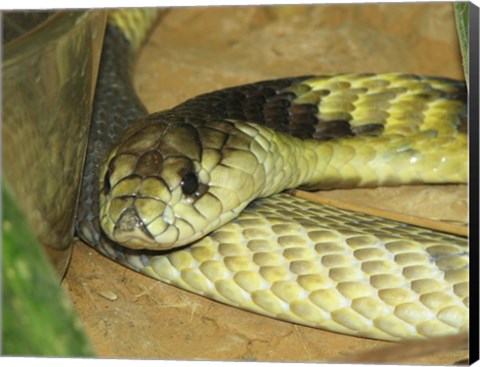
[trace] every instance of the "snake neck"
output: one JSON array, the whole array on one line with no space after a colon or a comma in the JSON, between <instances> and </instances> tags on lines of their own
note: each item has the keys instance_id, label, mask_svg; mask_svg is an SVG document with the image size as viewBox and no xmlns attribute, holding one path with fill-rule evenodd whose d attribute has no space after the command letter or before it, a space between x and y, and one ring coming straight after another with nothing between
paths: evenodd
<instances>
[{"instance_id":1,"label":"snake neck","mask_svg":"<svg viewBox=\"0 0 480 367\"><path fill-rule=\"evenodd\" d=\"M404 184L429 183L465 183L468 178L467 138L465 135L452 139L431 131L427 131L407 135L383 133L382 136L367 136L321 141L310 139L303 140L287 134L275 132L267 128L252 124L246 124L257 133L253 137L252 147L261 152L256 154L259 165L265 169L256 175L258 197L268 196L286 189L298 187L308 190L361 187L390 186Z\"/></svg>"},{"instance_id":2,"label":"snake neck","mask_svg":"<svg viewBox=\"0 0 480 367\"><path fill-rule=\"evenodd\" d=\"M356 74L269 81L211 93L192 99L174 109L178 115L190 115L195 111L201 116L238 122L238 128L254 142L241 144L241 149L249 150L251 146L258 168L247 152L235 153L242 164L237 163L230 157L223 167L238 167L245 172L231 175L239 178L242 186L234 188L235 196L244 196L236 190L246 191L245 197L249 200L295 187L311 190L338 188L387 186L422 183L465 183L468 178L465 90L465 84L448 79L421 77L393 73L380 76L365 74ZM226 149L231 157L237 146ZM253 177L254 184L249 183L249 175Z\"/></svg>"},{"instance_id":3,"label":"snake neck","mask_svg":"<svg viewBox=\"0 0 480 367\"><path fill-rule=\"evenodd\" d=\"M253 139L249 144L250 151L240 151L236 154L240 155L237 159L245 161L244 170L251 176L251 180L244 180L244 187L254 186L255 188L251 194L251 198L244 198L251 200L257 197L265 197L288 189L297 187L311 181L311 175L310 168L313 162L317 161L317 157L314 150L311 149L305 141L287 134L275 132L274 130L252 123L239 123L236 128Z\"/></svg>"},{"instance_id":4,"label":"snake neck","mask_svg":"<svg viewBox=\"0 0 480 367\"><path fill-rule=\"evenodd\" d=\"M345 138L334 141L319 142L310 140L305 142L306 149L313 152L316 160L306 168L311 174L308 180L299 186L310 189L320 189L389 186L411 184L465 183L468 179L468 161L467 138L465 134L454 139L442 136L432 131L424 131L414 134L407 135L385 133L381 136L364 136L353 139Z\"/></svg>"}]
</instances>

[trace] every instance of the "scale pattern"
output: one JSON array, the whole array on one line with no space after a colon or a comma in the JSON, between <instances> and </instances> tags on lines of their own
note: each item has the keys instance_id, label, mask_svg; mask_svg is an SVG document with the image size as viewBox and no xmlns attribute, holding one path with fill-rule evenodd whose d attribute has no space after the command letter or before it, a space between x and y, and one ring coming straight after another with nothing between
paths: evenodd
<instances>
[{"instance_id":1,"label":"scale pattern","mask_svg":"<svg viewBox=\"0 0 480 367\"><path fill-rule=\"evenodd\" d=\"M254 202L236 219L190 247L163 255L152 256L141 272L179 287L224 303L276 318L352 335L389 340L434 337L468 330L468 246L464 238L439 233L372 216L354 213L281 194ZM129 261L139 263L137 258Z\"/></svg>"},{"instance_id":2,"label":"scale pattern","mask_svg":"<svg viewBox=\"0 0 480 367\"><path fill-rule=\"evenodd\" d=\"M151 147L162 143L143 133L147 140L141 143L131 136L142 136L142 129L153 129L154 135L162 137L161 125L211 129L211 123L217 122L225 128L240 129L243 135L260 137L253 146L280 154L266 162L259 148L255 160L280 169L276 173L277 181L286 156L280 148L283 143L292 141L309 157L303 183L288 181L297 174L284 175L282 185L266 181L257 187L260 196L283 190L278 187L302 185L309 188L403 183L392 176L399 171L397 161L420 163L407 181L416 182L419 171L427 182L445 179L450 182L464 182L467 176L466 135L466 89L464 83L442 78L428 78L402 74L354 74L300 77L262 82L214 92L194 98L172 109L147 116L145 109L136 96L130 80L130 67L133 55L142 37L131 33L137 27L125 26L124 21L142 22L141 17L111 18L107 30L94 110L77 217L77 233L89 244L108 257L135 270L179 287L224 303L281 319L352 335L390 340L432 337L468 331L468 249L465 239L320 205L282 194L255 200L234 219L189 246L174 250L158 251L125 248L109 239L99 227L99 193L107 191L120 192L121 186L137 189L138 182L152 181L153 174L132 176L132 172L139 167L145 172L149 169L144 152L134 157L144 164L121 166L125 176L117 175L108 191L105 186L106 169L99 171L110 144L128 141ZM374 144L383 147L383 160L390 160L389 168L378 176L374 168L364 164L378 159ZM443 164L443 169L429 169L416 153L432 147L428 158ZM223 167L248 169L248 165L230 159ZM136 206L137 215L151 215L146 206ZM117 206L117 212L109 215L118 221L123 210ZM243 148L242 158L252 152ZM204 168L203 174L207 176L214 173ZM132 148L123 144L123 153ZM155 191L149 184L142 189Z\"/></svg>"},{"instance_id":3,"label":"scale pattern","mask_svg":"<svg viewBox=\"0 0 480 367\"><path fill-rule=\"evenodd\" d=\"M466 119L465 85L455 80L391 73L387 74L341 74L316 77L280 79L227 89L195 98L169 111L153 114L126 131L109 154L100 174L100 214L103 231L114 241L131 248L165 249L181 246L198 239L232 219L252 200L297 187L310 190L317 189L368 187L420 183L465 183L468 176L467 135L463 132ZM184 195L182 183L186 177L198 183L189 195Z\"/></svg>"}]
</instances>

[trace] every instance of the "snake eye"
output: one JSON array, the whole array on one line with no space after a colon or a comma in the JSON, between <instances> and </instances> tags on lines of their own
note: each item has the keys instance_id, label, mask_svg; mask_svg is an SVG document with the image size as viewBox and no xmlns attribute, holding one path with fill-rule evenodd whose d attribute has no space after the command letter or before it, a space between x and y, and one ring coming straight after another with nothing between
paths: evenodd
<instances>
[{"instance_id":1,"label":"snake eye","mask_svg":"<svg viewBox=\"0 0 480 367\"><path fill-rule=\"evenodd\" d=\"M183 176L182 180L180 184L182 188L183 193L186 195L190 195L195 194L199 187L199 184L198 179L195 173L191 172L190 172Z\"/></svg>"},{"instance_id":2,"label":"snake eye","mask_svg":"<svg viewBox=\"0 0 480 367\"><path fill-rule=\"evenodd\" d=\"M110 176L110 169L107 169L106 173L105 174L103 184L104 194L107 195L109 194L111 189Z\"/></svg>"}]
</instances>

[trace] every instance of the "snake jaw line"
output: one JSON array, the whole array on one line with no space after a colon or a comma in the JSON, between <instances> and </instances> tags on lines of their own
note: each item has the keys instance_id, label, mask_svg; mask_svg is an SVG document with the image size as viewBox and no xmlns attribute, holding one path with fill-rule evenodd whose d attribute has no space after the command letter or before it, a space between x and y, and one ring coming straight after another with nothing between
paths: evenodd
<instances>
[{"instance_id":1,"label":"snake jaw line","mask_svg":"<svg viewBox=\"0 0 480 367\"><path fill-rule=\"evenodd\" d=\"M128 248L140 248L144 242L150 243L154 241L154 239L134 208L132 207L125 210L116 222L113 231L113 240L119 243L125 244Z\"/></svg>"}]
</instances>

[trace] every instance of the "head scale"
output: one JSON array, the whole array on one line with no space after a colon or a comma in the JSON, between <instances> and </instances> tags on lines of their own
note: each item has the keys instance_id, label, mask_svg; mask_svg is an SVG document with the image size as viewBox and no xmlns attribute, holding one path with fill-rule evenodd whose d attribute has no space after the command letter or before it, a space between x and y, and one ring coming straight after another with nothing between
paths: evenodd
<instances>
[{"instance_id":1,"label":"head scale","mask_svg":"<svg viewBox=\"0 0 480 367\"><path fill-rule=\"evenodd\" d=\"M245 207L252 198L248 198L240 192L251 192L245 187L252 178L250 174L228 164L235 153L228 148L231 138L231 124L224 122L218 122L213 129L207 124L199 126L187 123L177 122L168 124L157 121L153 123L144 123L127 131L120 139L121 143L111 150L105 163L102 168L100 178L100 217L102 229L110 239L126 247L137 249L166 249L191 243L232 219ZM238 136L233 139L238 145Z\"/></svg>"}]
</instances>

